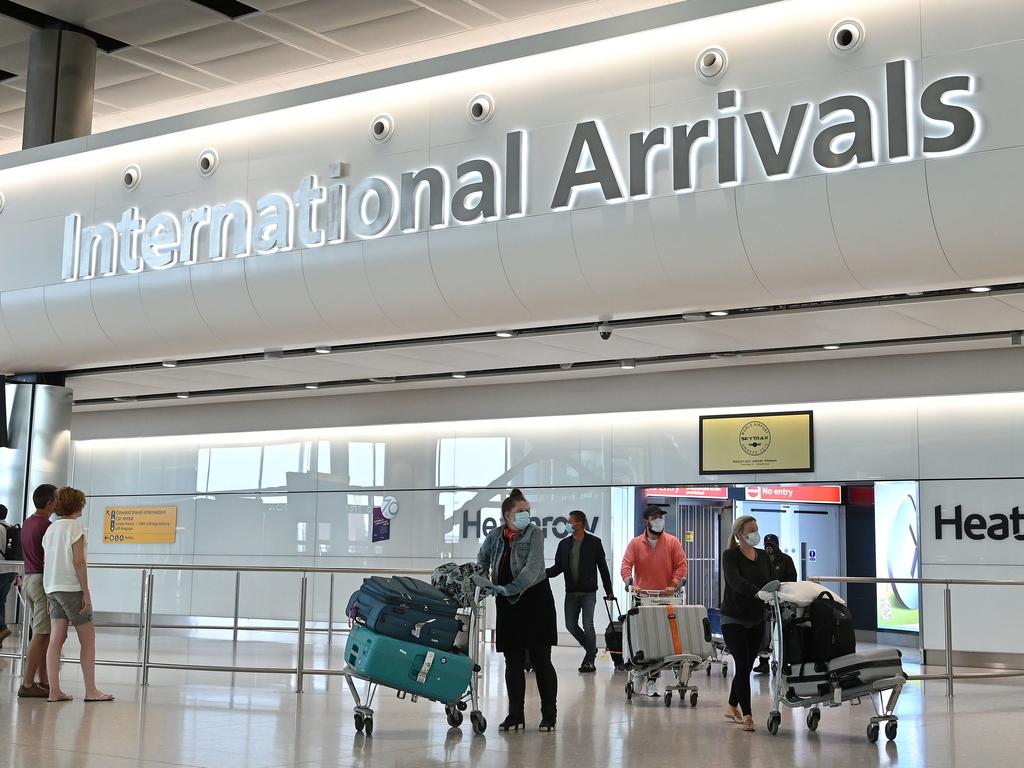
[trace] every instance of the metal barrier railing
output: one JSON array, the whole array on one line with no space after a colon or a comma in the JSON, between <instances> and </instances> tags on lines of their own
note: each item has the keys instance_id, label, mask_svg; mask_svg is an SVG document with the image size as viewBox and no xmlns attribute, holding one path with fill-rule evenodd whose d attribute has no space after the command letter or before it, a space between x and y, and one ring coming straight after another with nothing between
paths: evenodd
<instances>
[{"instance_id":1,"label":"metal barrier railing","mask_svg":"<svg viewBox=\"0 0 1024 768\"><path fill-rule=\"evenodd\" d=\"M946 680L946 697L954 697L954 680L972 680L1002 678L1024 677L1024 670L1003 670L992 672L955 673L953 667L952 606L951 586L1024 586L1024 580L945 579L927 578L917 579L905 578L819 576L809 579L817 583L868 584L913 584L921 586L943 586L945 658L945 672L941 674L926 674L907 676L911 680Z\"/></svg>"},{"instance_id":2,"label":"metal barrier railing","mask_svg":"<svg viewBox=\"0 0 1024 768\"><path fill-rule=\"evenodd\" d=\"M88 565L90 570L139 570L142 575L140 595L140 618L138 624L130 623L97 624L97 627L138 628L141 660L96 659L96 665L142 669L142 686L148 686L150 669L287 674L296 675L296 693L302 693L304 677L308 675L341 676L341 669L305 668L305 644L307 631L327 632L328 645L332 645L334 632L347 633L347 627L336 629L334 618L334 598L335 576L342 573L362 576L377 575L429 575L433 570L416 568L338 568L291 566L239 566L217 565L100 563ZM298 633L296 665L292 667L256 667L233 665L204 665L152 661L151 657L152 633L154 629L175 629L232 631L232 642L237 644L239 631L272 631ZM232 625L158 624L153 622L154 571L235 572L234 610ZM251 572L301 574L298 617L295 625L258 626L240 624L239 614L241 574ZM329 574L329 601L327 625L324 629L307 627L308 578L310 574ZM31 618L26 610L22 610L21 647L18 653L0 652L0 658L20 659L21 669L25 667ZM478 623L479 631L477 644L482 644L485 634L483 620ZM76 663L76 658L61 658L62 663ZM17 598L25 605L19 589Z\"/></svg>"}]
</instances>

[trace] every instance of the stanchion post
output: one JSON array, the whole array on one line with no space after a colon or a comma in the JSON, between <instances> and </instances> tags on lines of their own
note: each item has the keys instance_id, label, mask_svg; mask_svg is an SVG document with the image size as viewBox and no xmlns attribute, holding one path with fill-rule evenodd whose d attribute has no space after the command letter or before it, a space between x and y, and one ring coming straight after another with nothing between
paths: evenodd
<instances>
[{"instance_id":1,"label":"stanchion post","mask_svg":"<svg viewBox=\"0 0 1024 768\"><path fill-rule=\"evenodd\" d=\"M143 568L141 572L140 587L140 608L139 613L138 636L140 644L143 638L143 626L144 622L143 618L145 610L146 600L147 574L147 569Z\"/></svg>"},{"instance_id":2,"label":"stanchion post","mask_svg":"<svg viewBox=\"0 0 1024 768\"><path fill-rule=\"evenodd\" d=\"M327 633L328 645L331 646L333 642L334 608L335 582L335 574L331 572L329 579L329 597L328 620L328 626Z\"/></svg>"},{"instance_id":3,"label":"stanchion post","mask_svg":"<svg viewBox=\"0 0 1024 768\"><path fill-rule=\"evenodd\" d=\"M146 596L143 629L143 633L142 686L144 687L148 686L150 654L151 648L152 617L153 611L154 575L151 570L146 577Z\"/></svg>"},{"instance_id":4,"label":"stanchion post","mask_svg":"<svg viewBox=\"0 0 1024 768\"><path fill-rule=\"evenodd\" d=\"M306 609L308 581L306 574L303 574L300 585L300 604L299 611L298 646L296 672L296 692L301 694L303 690L304 660L305 652L306 616Z\"/></svg>"},{"instance_id":5,"label":"stanchion post","mask_svg":"<svg viewBox=\"0 0 1024 768\"><path fill-rule=\"evenodd\" d=\"M946 583L944 589L944 621L945 643L945 655L947 690L947 697L952 698L954 694L953 652L952 633L951 606L951 591L949 583Z\"/></svg>"},{"instance_id":6,"label":"stanchion post","mask_svg":"<svg viewBox=\"0 0 1024 768\"><path fill-rule=\"evenodd\" d=\"M29 643L29 637L31 625L31 618L29 610L22 610L21 617L22 630L21 631L20 654L20 665L19 672L24 676L26 666ZM18 591L18 598L19 602L23 601L23 595L20 590L24 588L24 582L25 576L23 575L22 587Z\"/></svg>"},{"instance_id":7,"label":"stanchion post","mask_svg":"<svg viewBox=\"0 0 1024 768\"><path fill-rule=\"evenodd\" d=\"M240 582L241 572L236 570L234 592L233 632L233 644L237 644L239 627L239 614L240 592Z\"/></svg>"}]
</instances>

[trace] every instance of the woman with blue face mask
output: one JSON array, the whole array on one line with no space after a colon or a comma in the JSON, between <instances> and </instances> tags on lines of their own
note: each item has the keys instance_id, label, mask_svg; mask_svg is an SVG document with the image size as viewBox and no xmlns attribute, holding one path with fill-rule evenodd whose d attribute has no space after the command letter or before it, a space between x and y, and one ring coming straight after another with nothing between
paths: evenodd
<instances>
[{"instance_id":1,"label":"woman with blue face mask","mask_svg":"<svg viewBox=\"0 0 1024 768\"><path fill-rule=\"evenodd\" d=\"M496 649L505 656L505 682L509 702L508 717L498 726L501 731L525 729L526 660L528 654L534 670L541 701L540 731L554 730L556 717L557 677L551 661L551 649L557 642L557 623L554 598L546 575L543 532L531 520L529 504L517 488L502 503L503 524L487 535L478 555L478 563L487 569L496 595Z\"/></svg>"},{"instance_id":2,"label":"woman with blue face mask","mask_svg":"<svg viewBox=\"0 0 1024 768\"><path fill-rule=\"evenodd\" d=\"M750 516L742 516L736 519L727 548L721 558L721 570L724 580L721 614L722 635L734 661L734 673L728 706L724 714L727 720L742 725L744 731L754 731L751 707L751 672L761 647L765 629L766 611L765 605L756 594L774 578L769 557L763 549L758 549L760 538L756 519Z\"/></svg>"}]
</instances>

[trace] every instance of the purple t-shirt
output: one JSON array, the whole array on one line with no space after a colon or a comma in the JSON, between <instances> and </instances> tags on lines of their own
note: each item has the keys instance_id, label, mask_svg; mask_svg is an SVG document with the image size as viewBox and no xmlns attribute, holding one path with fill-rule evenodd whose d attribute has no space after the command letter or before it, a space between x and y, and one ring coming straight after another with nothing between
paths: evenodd
<instances>
[{"instance_id":1,"label":"purple t-shirt","mask_svg":"<svg viewBox=\"0 0 1024 768\"><path fill-rule=\"evenodd\" d=\"M42 574L44 567L44 552L42 544L42 537L51 524L48 516L40 516L33 514L26 519L22 526L21 538L24 560L25 574Z\"/></svg>"}]
</instances>

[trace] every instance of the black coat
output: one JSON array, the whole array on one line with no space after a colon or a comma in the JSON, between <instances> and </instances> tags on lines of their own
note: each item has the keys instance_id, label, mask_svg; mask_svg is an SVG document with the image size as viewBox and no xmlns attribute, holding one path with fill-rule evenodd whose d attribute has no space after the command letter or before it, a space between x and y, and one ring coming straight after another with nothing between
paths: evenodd
<instances>
[{"instance_id":1,"label":"black coat","mask_svg":"<svg viewBox=\"0 0 1024 768\"><path fill-rule=\"evenodd\" d=\"M554 599L549 580L546 578L522 592L514 604L499 594L496 599L495 645L498 652L523 649L528 650L532 647L557 645L557 619Z\"/></svg>"},{"instance_id":2,"label":"black coat","mask_svg":"<svg viewBox=\"0 0 1024 768\"><path fill-rule=\"evenodd\" d=\"M564 573L565 583L565 592L570 593L589 593L598 591L598 571L606 594L613 594L613 586L602 541L599 537L586 533L581 544L579 564L579 582L573 580L570 560L573 541L571 536L564 539L559 543L555 556L554 565L546 570L548 578L553 578Z\"/></svg>"},{"instance_id":3,"label":"black coat","mask_svg":"<svg viewBox=\"0 0 1024 768\"><path fill-rule=\"evenodd\" d=\"M799 581L796 567L792 558L787 554L777 550L773 555L770 556L772 570L775 579L781 582L795 582Z\"/></svg>"}]
</instances>

